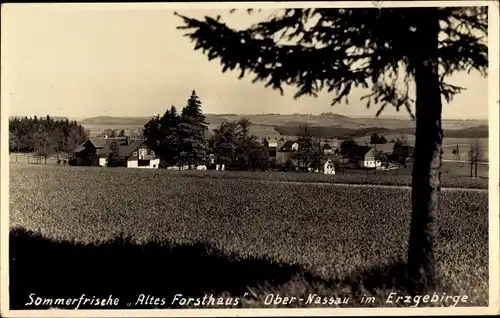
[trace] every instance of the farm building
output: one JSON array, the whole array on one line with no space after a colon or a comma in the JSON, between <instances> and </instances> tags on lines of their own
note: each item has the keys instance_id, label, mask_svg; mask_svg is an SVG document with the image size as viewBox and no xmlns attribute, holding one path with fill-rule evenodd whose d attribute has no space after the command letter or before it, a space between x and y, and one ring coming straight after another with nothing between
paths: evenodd
<instances>
[{"instance_id":1,"label":"farm building","mask_svg":"<svg viewBox=\"0 0 500 318\"><path fill-rule=\"evenodd\" d=\"M98 148L95 143L88 139L84 143L77 147L73 152L69 154L69 161L71 165L88 166L97 165L97 153L100 148L102 149L102 147Z\"/></svg>"},{"instance_id":2,"label":"farm building","mask_svg":"<svg viewBox=\"0 0 500 318\"><path fill-rule=\"evenodd\" d=\"M109 138L88 140L74 150L73 155L76 165L91 165L106 166L107 162L107 158L110 153L113 143L116 143L118 150L118 155L121 161L121 165L132 168L158 168L160 161L159 156L145 144L145 140L131 140L127 137L123 138Z\"/></svg>"},{"instance_id":3,"label":"farm building","mask_svg":"<svg viewBox=\"0 0 500 318\"><path fill-rule=\"evenodd\" d=\"M367 146L359 146L354 149L350 155L350 158L355 160L359 168L374 168L381 167L381 161L375 158L376 151L374 148Z\"/></svg>"},{"instance_id":4,"label":"farm building","mask_svg":"<svg viewBox=\"0 0 500 318\"><path fill-rule=\"evenodd\" d=\"M99 158L98 156L108 141L109 140L114 140L120 144L126 142L125 138L92 138L85 140L81 145L77 146L69 156L70 163L73 165L94 166L99 165Z\"/></svg>"}]
</instances>

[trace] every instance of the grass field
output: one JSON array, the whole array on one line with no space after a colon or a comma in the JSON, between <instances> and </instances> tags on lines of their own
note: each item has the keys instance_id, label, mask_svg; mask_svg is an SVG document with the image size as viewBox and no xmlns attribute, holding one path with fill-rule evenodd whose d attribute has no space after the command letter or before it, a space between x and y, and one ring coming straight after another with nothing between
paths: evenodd
<instances>
[{"instance_id":1,"label":"grass field","mask_svg":"<svg viewBox=\"0 0 500 318\"><path fill-rule=\"evenodd\" d=\"M342 306L360 306L359 300L364 294L377 296L376 305L387 305L382 299L391 291L404 291L402 270L405 260L411 208L410 190L403 188L324 186L312 184L269 182L221 177L187 177L179 173L162 170L111 169L12 164L10 168L10 207L11 235L11 306L23 306L30 292L47 296L71 293L76 295L84 290L87 294L106 295L110 293L132 302L132 308L143 308L133 302L139 292L171 299L174 293L199 297L208 292L242 298L239 305L263 307L263 298L271 291L298 297L313 292L326 296L350 297L351 303ZM488 191L442 191L438 255L439 271L444 290L448 294L468 294L468 305L488 305ZM62 267L71 273L61 278Z\"/></svg>"},{"instance_id":2,"label":"grass field","mask_svg":"<svg viewBox=\"0 0 500 318\"><path fill-rule=\"evenodd\" d=\"M342 183L394 185L411 185L411 168L401 168L397 169L384 171L369 171L353 169L349 169L338 173L334 176L310 173L280 172L234 172L200 171L185 171L179 172L182 176L197 177L202 177L209 176L213 178L248 179L256 180L310 182ZM470 164L461 162L450 162L446 161L442 163L442 185L446 187L487 188L489 168L488 164L478 164L478 179L470 178ZM13 164L23 165L28 164L28 156L24 154L10 154L10 162ZM48 158L46 165L42 159L42 163L38 164L32 158L30 166L54 166L58 168L63 166L57 166L55 158ZM71 169L81 169L76 166ZM178 173L171 170L169 173Z\"/></svg>"}]
</instances>

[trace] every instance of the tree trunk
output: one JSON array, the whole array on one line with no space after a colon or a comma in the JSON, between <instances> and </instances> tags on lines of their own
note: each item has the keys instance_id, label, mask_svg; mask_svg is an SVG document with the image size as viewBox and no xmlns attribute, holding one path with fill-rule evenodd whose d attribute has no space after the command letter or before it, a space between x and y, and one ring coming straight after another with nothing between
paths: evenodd
<instances>
[{"instance_id":1,"label":"tree trunk","mask_svg":"<svg viewBox=\"0 0 500 318\"><path fill-rule=\"evenodd\" d=\"M473 170L474 162L472 159L470 162L470 176L472 179L473 175Z\"/></svg>"},{"instance_id":2,"label":"tree trunk","mask_svg":"<svg viewBox=\"0 0 500 318\"><path fill-rule=\"evenodd\" d=\"M439 27L437 16L437 8L421 9L425 19L421 19L422 23L417 28L418 45L419 49L415 60L416 102L416 139L414 153L414 164L412 174L412 209L408 256L408 266L409 288L412 293L417 294L437 287L435 254L437 242L438 228L437 216L439 209L440 177L443 132L441 122L441 115L442 107L438 73L437 46Z\"/></svg>"},{"instance_id":3,"label":"tree trunk","mask_svg":"<svg viewBox=\"0 0 500 318\"><path fill-rule=\"evenodd\" d=\"M475 177L476 179L478 177L477 173L478 169L478 161L476 158L475 163L475 171L474 175L475 173Z\"/></svg>"}]
</instances>

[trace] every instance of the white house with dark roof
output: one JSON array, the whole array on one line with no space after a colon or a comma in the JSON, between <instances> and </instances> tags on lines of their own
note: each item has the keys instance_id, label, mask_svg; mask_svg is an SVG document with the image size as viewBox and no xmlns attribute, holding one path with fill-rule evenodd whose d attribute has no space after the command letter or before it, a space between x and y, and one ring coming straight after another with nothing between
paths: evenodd
<instances>
[{"instance_id":1,"label":"white house with dark roof","mask_svg":"<svg viewBox=\"0 0 500 318\"><path fill-rule=\"evenodd\" d=\"M335 166L332 160L330 159L329 159L325 162L323 172L324 170L324 174L335 174Z\"/></svg>"}]
</instances>

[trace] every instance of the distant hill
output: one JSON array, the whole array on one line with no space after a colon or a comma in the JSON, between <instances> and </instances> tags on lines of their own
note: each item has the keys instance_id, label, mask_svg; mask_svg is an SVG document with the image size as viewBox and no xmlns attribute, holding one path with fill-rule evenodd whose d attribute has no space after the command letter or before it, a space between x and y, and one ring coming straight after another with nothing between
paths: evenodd
<instances>
[{"instance_id":1,"label":"distant hill","mask_svg":"<svg viewBox=\"0 0 500 318\"><path fill-rule=\"evenodd\" d=\"M331 124L346 126L353 128L357 127L358 124L353 125L350 121L349 117L331 113L326 113L318 115L298 114L253 114L249 115L241 114L205 114L206 117L206 121L215 126L220 125L224 120L231 121L236 121L244 117L248 118L252 123L254 125L260 125L274 127L278 125L289 124L293 124L308 123L312 125L333 125ZM150 120L152 116L150 117L123 117L101 116L97 116L78 121L84 125L103 125L108 126L112 125L116 126L125 125L133 125L142 126Z\"/></svg>"},{"instance_id":2,"label":"distant hill","mask_svg":"<svg viewBox=\"0 0 500 318\"><path fill-rule=\"evenodd\" d=\"M327 138L345 138L349 137L356 138L365 136L375 132L383 134L414 134L415 122L408 119L370 118L354 118L332 113L324 113L319 115L303 114L254 114L250 115L238 114L204 114L211 130L225 121L236 121L244 117L248 118L252 123L253 130L263 136L295 136L302 125L308 124L310 129L315 135ZM452 138L488 138L488 133L487 121L470 120L466 121L454 120L443 120L443 124L445 137ZM124 128L132 126L141 127L149 121L151 117L126 117L98 116L78 121L84 126Z\"/></svg>"},{"instance_id":3,"label":"distant hill","mask_svg":"<svg viewBox=\"0 0 500 318\"><path fill-rule=\"evenodd\" d=\"M415 128L413 127L391 129L382 127L370 127L354 129L336 126L328 127L313 127L308 127L308 130L312 135L323 138L334 138L338 139L357 138L373 134L373 133L384 134L415 134ZM481 125L483 126L470 127L461 129L446 129L443 131L445 138L488 138L489 133L488 126ZM280 135L287 136L295 136L300 135L303 131L303 126L295 125L287 125L283 126L279 126L274 128Z\"/></svg>"}]
</instances>

